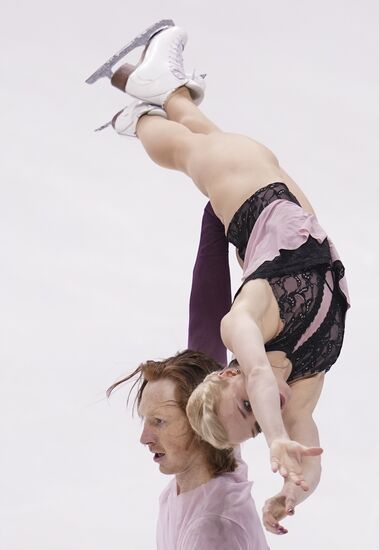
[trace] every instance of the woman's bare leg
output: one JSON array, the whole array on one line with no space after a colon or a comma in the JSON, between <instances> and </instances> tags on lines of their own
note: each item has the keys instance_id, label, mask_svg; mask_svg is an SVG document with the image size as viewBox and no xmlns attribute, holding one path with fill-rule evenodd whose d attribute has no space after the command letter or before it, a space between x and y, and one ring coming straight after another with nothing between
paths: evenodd
<instances>
[{"instance_id":1,"label":"woman's bare leg","mask_svg":"<svg viewBox=\"0 0 379 550\"><path fill-rule=\"evenodd\" d=\"M249 172L253 174L259 164L263 162L278 166L276 158L267 148L251 139L241 135L223 132L198 109L192 101L186 88L181 88L172 94L166 103L165 108L168 116L168 120L162 117L145 115L139 119L136 131L138 137L152 160L162 166L184 172L197 182L196 174L202 174L206 182L209 169L218 169L220 173L225 172L225 168L232 167L234 174L238 174L238 168L246 169L247 162Z\"/></svg>"},{"instance_id":2,"label":"woman's bare leg","mask_svg":"<svg viewBox=\"0 0 379 550\"><path fill-rule=\"evenodd\" d=\"M275 181L283 181L287 183L276 158L267 148L251 139L244 136L216 131L206 134L194 133L180 123L157 116L141 116L137 126L137 135L151 159L161 166L181 171L188 175L203 194L209 198L216 213L226 227L241 204L259 188Z\"/></svg>"},{"instance_id":3,"label":"woman's bare leg","mask_svg":"<svg viewBox=\"0 0 379 550\"><path fill-rule=\"evenodd\" d=\"M196 134L180 123L166 119L162 117L145 115L140 118L138 122L136 132L147 153L154 162L163 167L180 171L192 177L191 165L194 163L193 157L200 144L207 140L207 136L203 134Z\"/></svg>"},{"instance_id":4,"label":"woman's bare leg","mask_svg":"<svg viewBox=\"0 0 379 550\"><path fill-rule=\"evenodd\" d=\"M189 158L191 151L202 141L198 139L192 139L190 133L208 135L214 133L221 133L220 129L211 121L195 106L187 89L183 86L173 93L166 104L166 111L170 124L167 124L167 120L159 120L157 116L152 120L142 116L137 127L137 135L142 142L147 152L154 162L164 167L181 171L185 173L191 177L191 172ZM160 137L158 142L156 136L159 132Z\"/></svg>"},{"instance_id":5,"label":"woman's bare leg","mask_svg":"<svg viewBox=\"0 0 379 550\"><path fill-rule=\"evenodd\" d=\"M166 103L165 109L170 120L180 123L194 133L208 134L221 132L221 129L205 116L192 101L188 88L182 87L173 93Z\"/></svg>"},{"instance_id":6,"label":"woman's bare leg","mask_svg":"<svg viewBox=\"0 0 379 550\"><path fill-rule=\"evenodd\" d=\"M137 125L137 134L147 152L154 162L164 167L182 171L190 177L201 192L208 196L216 213L226 227L241 204L259 188L276 181L285 182L304 208L312 212L311 206L302 192L292 179L282 170L275 155L263 145L245 136L223 132L209 120L203 114L193 103L185 88L171 95L165 107L169 120L156 116L142 116Z\"/></svg>"}]
</instances>

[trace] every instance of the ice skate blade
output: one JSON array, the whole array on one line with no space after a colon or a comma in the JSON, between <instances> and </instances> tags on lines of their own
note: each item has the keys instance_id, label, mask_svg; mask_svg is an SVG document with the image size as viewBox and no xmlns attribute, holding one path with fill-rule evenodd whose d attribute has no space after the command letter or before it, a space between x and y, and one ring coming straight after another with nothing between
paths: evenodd
<instances>
[{"instance_id":1,"label":"ice skate blade","mask_svg":"<svg viewBox=\"0 0 379 550\"><path fill-rule=\"evenodd\" d=\"M96 132L101 131L108 127L112 125L112 120L109 121L101 126L93 130Z\"/></svg>"},{"instance_id":2,"label":"ice skate blade","mask_svg":"<svg viewBox=\"0 0 379 550\"><path fill-rule=\"evenodd\" d=\"M175 25L174 21L170 19L164 19L152 25L135 38L109 59L87 79L85 82L89 84L93 84L99 79L105 77L111 78L113 74L111 70L113 66L131 51L138 47L146 45L152 36L154 34L158 31Z\"/></svg>"}]
</instances>

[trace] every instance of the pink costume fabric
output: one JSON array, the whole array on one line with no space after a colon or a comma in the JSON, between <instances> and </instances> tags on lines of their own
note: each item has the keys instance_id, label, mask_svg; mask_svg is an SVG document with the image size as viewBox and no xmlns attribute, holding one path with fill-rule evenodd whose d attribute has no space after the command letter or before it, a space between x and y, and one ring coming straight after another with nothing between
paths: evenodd
<instances>
[{"instance_id":1,"label":"pink costume fabric","mask_svg":"<svg viewBox=\"0 0 379 550\"><path fill-rule=\"evenodd\" d=\"M234 472L222 474L193 490L178 495L175 477L160 496L160 509L157 528L157 550L269 550L251 493L252 482L247 480L247 465L240 459L237 468Z\"/></svg>"},{"instance_id":2,"label":"pink costume fabric","mask_svg":"<svg viewBox=\"0 0 379 550\"><path fill-rule=\"evenodd\" d=\"M266 261L271 260L278 256L281 249L290 250L297 249L306 242L310 235L321 243L327 238L329 243L332 263L339 259L336 248L319 223L316 217L294 203L287 200L279 199L266 206L259 216L252 230L248 242L243 267L243 281ZM345 275L338 283L349 304L349 296Z\"/></svg>"}]
</instances>

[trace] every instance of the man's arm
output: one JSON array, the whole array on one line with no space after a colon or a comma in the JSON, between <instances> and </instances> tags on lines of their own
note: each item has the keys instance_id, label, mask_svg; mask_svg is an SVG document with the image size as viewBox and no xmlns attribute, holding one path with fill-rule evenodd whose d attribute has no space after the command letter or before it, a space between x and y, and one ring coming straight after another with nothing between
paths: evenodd
<instances>
[{"instance_id":1,"label":"man's arm","mask_svg":"<svg viewBox=\"0 0 379 550\"><path fill-rule=\"evenodd\" d=\"M231 307L231 295L228 250L228 242L224 233L224 226L215 214L209 202L205 207L202 221L200 241L197 255L194 267L189 308L189 318L188 349L203 352L225 366L227 362L227 356L226 349L221 339L220 332L220 324L221 320Z\"/></svg>"}]
</instances>

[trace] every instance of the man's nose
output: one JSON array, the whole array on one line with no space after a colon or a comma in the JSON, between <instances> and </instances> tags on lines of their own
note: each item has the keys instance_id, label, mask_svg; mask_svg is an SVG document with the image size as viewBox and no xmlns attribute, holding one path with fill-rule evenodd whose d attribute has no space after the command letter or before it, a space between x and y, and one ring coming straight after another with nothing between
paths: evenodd
<instances>
[{"instance_id":1,"label":"man's nose","mask_svg":"<svg viewBox=\"0 0 379 550\"><path fill-rule=\"evenodd\" d=\"M143 429L140 439L140 443L144 445L148 445L154 443L155 443L156 439L154 432L154 431L150 426L145 423Z\"/></svg>"}]
</instances>

